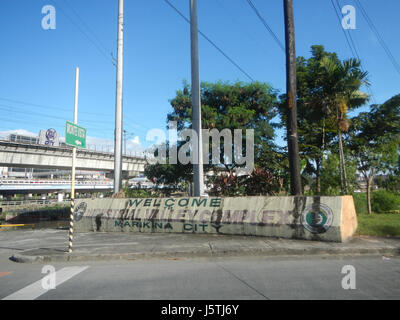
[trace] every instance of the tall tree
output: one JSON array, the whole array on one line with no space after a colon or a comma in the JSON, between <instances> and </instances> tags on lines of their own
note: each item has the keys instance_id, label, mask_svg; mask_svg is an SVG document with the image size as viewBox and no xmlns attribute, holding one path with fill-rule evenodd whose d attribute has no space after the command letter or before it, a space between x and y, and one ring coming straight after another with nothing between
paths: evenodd
<instances>
[{"instance_id":1,"label":"tall tree","mask_svg":"<svg viewBox=\"0 0 400 320\"><path fill-rule=\"evenodd\" d=\"M382 105L373 105L370 112L364 112L360 114L352 119L353 124L350 133L349 146L355 159L358 161L358 169L364 177L367 187L367 203L368 213L372 213L371 206L371 189L374 177L378 173L385 173L396 170L398 165L400 141L400 94L390 99Z\"/></svg>"},{"instance_id":2,"label":"tall tree","mask_svg":"<svg viewBox=\"0 0 400 320\"><path fill-rule=\"evenodd\" d=\"M273 140L275 136L273 119L276 115L277 95L277 91L267 84L258 82L246 84L239 82L232 83L219 81L215 83L202 82L201 87L202 115L202 129L217 129L220 131L227 129L231 131L233 137L234 129L242 129L245 136L245 129L254 129L254 150L256 159L261 152L266 149L270 149L275 146ZM168 121L176 121L178 131L191 127L191 115L192 111L190 86L185 82L182 90L177 90L176 97L169 101L173 108L172 112L168 114ZM238 165L234 162L231 164L225 164L226 170L232 170ZM224 154L221 151L221 161ZM221 144L221 150L225 145Z\"/></svg>"},{"instance_id":3,"label":"tall tree","mask_svg":"<svg viewBox=\"0 0 400 320\"><path fill-rule=\"evenodd\" d=\"M315 45L311 47L311 57L307 59L303 57L297 57L297 101L299 117L299 144L301 157L309 162L308 169L316 176L315 193L320 194L320 179L325 153L330 145L337 139L341 171L342 193L346 193L346 176L342 136L342 132L346 132L349 126L347 115L348 110L356 108L366 103L369 96L358 91L363 84L367 84L367 73L361 71L360 62L353 59L341 61L335 53L325 51L323 46ZM285 115L280 105L281 116L285 119ZM286 96L281 96L282 101L286 101Z\"/></svg>"},{"instance_id":4,"label":"tall tree","mask_svg":"<svg viewBox=\"0 0 400 320\"><path fill-rule=\"evenodd\" d=\"M286 186L285 178L281 171L274 171L279 164L278 160L268 163L265 159L269 153L278 156L278 149L273 140L275 136L273 119L276 117L277 91L267 84L256 82L246 84L239 82L232 83L219 81L215 83L202 82L201 87L202 115L202 129L230 130L232 137L235 129L241 129L244 136L246 129L254 129L254 160L255 169L253 174L244 179L235 177L234 171L239 165L233 161L233 163L225 163L222 150L227 142L221 138L220 166L208 167L209 170L229 172L230 179L211 179L222 187L222 189L230 194L236 194L238 182L245 183L248 187L240 189L241 194L255 193L254 187L257 183L265 193L279 193L275 185ZM167 121L177 121L177 128L178 132L192 127L191 118L192 109L191 100L191 89L189 84L184 83L182 90L178 90L175 97L169 101L173 109L168 115ZM172 172L181 180L181 175L189 176L187 170L169 170L165 166L161 168L168 171L165 176ZM158 173L159 167L156 171L149 167L149 171ZM228 190L227 186L223 187L225 183L233 186ZM213 189L220 193L221 188L217 187ZM245 154L245 143L241 143ZM260 181L264 181L264 186L260 186ZM269 187L273 181L275 187ZM211 151L208 158L212 158ZM253 182L253 188L249 187Z\"/></svg>"},{"instance_id":5,"label":"tall tree","mask_svg":"<svg viewBox=\"0 0 400 320\"><path fill-rule=\"evenodd\" d=\"M321 60L322 76L325 86L326 105L328 114L335 117L336 123L338 142L339 160L341 175L342 194L348 193L348 186L344 153L343 148L342 132L347 132L349 128L349 123L347 117L347 111L362 106L369 100L369 96L365 93L358 91L362 85L369 85L367 78L368 73L361 70L361 65L360 60L352 59L341 61L333 56L326 56Z\"/></svg>"}]
</instances>

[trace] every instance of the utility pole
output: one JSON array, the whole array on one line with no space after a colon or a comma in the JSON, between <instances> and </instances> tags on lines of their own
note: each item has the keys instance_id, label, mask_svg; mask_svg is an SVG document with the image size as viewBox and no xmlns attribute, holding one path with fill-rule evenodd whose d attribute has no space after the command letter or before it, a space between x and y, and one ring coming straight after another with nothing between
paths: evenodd
<instances>
[{"instance_id":1,"label":"utility pole","mask_svg":"<svg viewBox=\"0 0 400 320\"><path fill-rule=\"evenodd\" d=\"M120 191L122 187L122 106L123 84L123 22L124 0L119 0L118 11L118 32L117 55L117 69L116 92L116 98L115 121L115 129L114 152L114 194Z\"/></svg>"},{"instance_id":2,"label":"utility pole","mask_svg":"<svg viewBox=\"0 0 400 320\"><path fill-rule=\"evenodd\" d=\"M283 0L284 4L285 32L286 56L286 72L287 78L286 85L288 110L287 115L287 134L289 159L290 175L290 187L292 195L302 195L302 190L300 172L300 166L298 142L297 131L297 108L296 65L295 40L293 6L292 0Z\"/></svg>"},{"instance_id":3,"label":"utility pole","mask_svg":"<svg viewBox=\"0 0 400 320\"><path fill-rule=\"evenodd\" d=\"M71 186L70 209L70 221L69 236L69 240L68 253L72 253L73 238L74 226L75 201L75 176L76 168L75 170L76 162L76 148L74 145L73 150L72 163L71 182ZM79 69L77 66L75 77L75 87L74 110L74 124L77 125L78 106L79 84Z\"/></svg>"},{"instance_id":4,"label":"utility pole","mask_svg":"<svg viewBox=\"0 0 400 320\"><path fill-rule=\"evenodd\" d=\"M190 25L191 47L191 78L192 100L192 126L197 135L198 141L197 159L193 165L194 183L194 196L198 197L204 194L203 158L202 148L201 113L200 83L199 70L198 36L197 9L197 0L190 0Z\"/></svg>"}]
</instances>

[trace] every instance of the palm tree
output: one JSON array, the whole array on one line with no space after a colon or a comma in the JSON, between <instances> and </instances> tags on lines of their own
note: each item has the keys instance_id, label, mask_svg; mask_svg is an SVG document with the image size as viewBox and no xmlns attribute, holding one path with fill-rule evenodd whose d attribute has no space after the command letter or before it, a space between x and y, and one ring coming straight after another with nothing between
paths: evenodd
<instances>
[{"instance_id":1,"label":"palm tree","mask_svg":"<svg viewBox=\"0 0 400 320\"><path fill-rule=\"evenodd\" d=\"M369 95L359 90L362 85L370 85L367 78L368 73L361 70L361 64L359 60L355 59L346 60L342 62L334 55L322 57L320 64L321 70L321 78L323 85L323 93L325 105L325 112L328 117L334 117L337 129L341 179L341 190L342 194L348 194L347 179L343 146L342 132L347 132L349 127L349 121L346 114L349 110L357 108L365 104L369 99Z\"/></svg>"}]
</instances>

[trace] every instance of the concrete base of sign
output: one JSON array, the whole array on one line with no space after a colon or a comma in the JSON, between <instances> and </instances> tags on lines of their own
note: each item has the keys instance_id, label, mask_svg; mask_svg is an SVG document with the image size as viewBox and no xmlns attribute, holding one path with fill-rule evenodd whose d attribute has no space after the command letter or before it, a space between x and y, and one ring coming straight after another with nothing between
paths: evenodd
<instances>
[{"instance_id":1,"label":"concrete base of sign","mask_svg":"<svg viewBox=\"0 0 400 320\"><path fill-rule=\"evenodd\" d=\"M277 237L326 241L343 242L351 238L357 228L357 218L352 196L328 197L292 197L260 197L237 197L233 198L203 197L172 198L98 199L85 199L76 201L75 226L75 231L80 232L96 231L103 232L137 232L202 233Z\"/></svg>"}]
</instances>

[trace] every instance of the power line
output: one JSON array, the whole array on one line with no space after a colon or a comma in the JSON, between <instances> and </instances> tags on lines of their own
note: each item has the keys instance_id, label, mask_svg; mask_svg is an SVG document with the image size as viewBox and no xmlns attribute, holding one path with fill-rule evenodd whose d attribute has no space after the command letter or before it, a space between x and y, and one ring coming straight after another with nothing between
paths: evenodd
<instances>
[{"instance_id":1,"label":"power line","mask_svg":"<svg viewBox=\"0 0 400 320\"><path fill-rule=\"evenodd\" d=\"M334 9L336 16L337 16L340 27L342 30L346 39L346 41L352 54L352 56L360 62L360 67L363 72L366 72L361 64L361 63L360 54L359 56L358 50L352 37L348 29L346 33L346 31L342 26L341 21L340 14L339 16L340 11L340 7L339 0L336 0L336 6L333 0L331 0L331 3ZM366 88L371 96L374 103L376 104L376 100L372 91L372 90L369 85L366 85Z\"/></svg>"},{"instance_id":2,"label":"power line","mask_svg":"<svg viewBox=\"0 0 400 320\"><path fill-rule=\"evenodd\" d=\"M395 69L400 76L400 66L396 59L395 58L381 35L375 26L372 20L368 15L365 9L359 0L356 0L356 3L360 9L362 14L367 22L372 31L374 32L380 44L384 50Z\"/></svg>"},{"instance_id":3,"label":"power line","mask_svg":"<svg viewBox=\"0 0 400 320\"><path fill-rule=\"evenodd\" d=\"M71 4L69 0L64 0L64 2L70 9L73 13L78 19L82 24L88 31L96 40L101 47L103 48L104 52L108 52L109 51L107 47L104 45L102 41L96 34L89 26L85 21L85 20L81 18L81 17ZM112 55L112 50L110 50L110 55Z\"/></svg>"},{"instance_id":4,"label":"power line","mask_svg":"<svg viewBox=\"0 0 400 320\"><path fill-rule=\"evenodd\" d=\"M333 7L338 20L340 25L341 30L342 30L349 48L351 52L353 57L356 57L356 55L352 46L349 39L348 35L345 30L341 25L341 19L337 9L333 1L334 0L331 0L331 3ZM340 10L339 11L340 13Z\"/></svg>"},{"instance_id":5,"label":"power line","mask_svg":"<svg viewBox=\"0 0 400 320\"><path fill-rule=\"evenodd\" d=\"M346 31L342 26L342 29L348 41L348 45L349 45L352 51L354 57L358 59L361 63L360 55L359 55L357 47L353 38L350 31L348 30ZM336 0L337 10L338 10L337 12L335 7L335 10L336 14L341 25L341 21L339 16L340 8L339 0ZM361 65L361 69L363 68Z\"/></svg>"},{"instance_id":6,"label":"power line","mask_svg":"<svg viewBox=\"0 0 400 320\"><path fill-rule=\"evenodd\" d=\"M358 60L361 62L360 56L356 45L351 34L350 30L347 30L347 33L349 37L351 43L353 47ZM373 92L371 87L368 85L366 85L366 88L371 97L374 104L376 104L377 103ZM338 6L338 10L340 10L339 0L336 0L337 6ZM361 63L360 65L361 69L364 73L365 71L363 67ZM344 30L343 27L342 29Z\"/></svg>"},{"instance_id":7,"label":"power line","mask_svg":"<svg viewBox=\"0 0 400 320\"><path fill-rule=\"evenodd\" d=\"M150 128L143 126L129 120L130 121L125 121L124 119L123 126L126 127L130 127L131 130L135 131L139 131L143 133L146 133L151 130ZM124 114L124 118L126 118L125 116Z\"/></svg>"},{"instance_id":8,"label":"power line","mask_svg":"<svg viewBox=\"0 0 400 320\"><path fill-rule=\"evenodd\" d=\"M6 101L19 104L31 106L40 108L51 109L55 109L58 111L71 112L71 109L65 108L61 108L56 106L44 105L30 102L26 102L24 101L5 98L0 97L0 100ZM107 114L98 113L81 111L78 113L83 114L93 115L110 117L113 115Z\"/></svg>"},{"instance_id":9,"label":"power line","mask_svg":"<svg viewBox=\"0 0 400 320\"><path fill-rule=\"evenodd\" d=\"M3 110L8 112L8 113L12 112L10 113L22 114L26 116L37 116L42 118L46 118L64 121L65 123L65 117L59 117L41 113L33 112L29 112L28 115L25 111L17 110L16 110L14 106L4 105L5 104L0 104L0 110ZM87 120L80 120L80 123L89 123L89 125L95 124L99 123L99 121ZM111 124L110 123L109 121L101 121L101 123L107 124ZM105 126L100 124L101 127L98 127L98 129L102 129ZM110 128L106 130L111 130Z\"/></svg>"},{"instance_id":10,"label":"power line","mask_svg":"<svg viewBox=\"0 0 400 320\"><path fill-rule=\"evenodd\" d=\"M46 114L29 111L29 113L28 113L24 110L19 109L21 110L15 109L18 107L2 104L0 104L0 109L5 110L9 112L27 115L28 116L37 116L50 118L54 119L65 120L66 117L63 117L53 116L49 114ZM82 120L82 122L86 122L97 123L99 122L104 123L110 123L107 121L98 121L86 120Z\"/></svg>"},{"instance_id":11,"label":"power line","mask_svg":"<svg viewBox=\"0 0 400 320\"><path fill-rule=\"evenodd\" d=\"M215 48L228 60L239 70L247 77L253 82L255 81L251 76L232 59L221 49L208 37L202 32L198 29L198 33L210 43ZM190 24L190 20L173 5L170 1L166 0L164 0L167 4L183 18L186 22Z\"/></svg>"},{"instance_id":12,"label":"power line","mask_svg":"<svg viewBox=\"0 0 400 320\"><path fill-rule=\"evenodd\" d=\"M0 97L0 100L18 104L40 108L48 110L53 110L71 113L71 110L66 108L58 108L60 107L46 105L23 101L5 98ZM150 128L136 122L127 116L123 115L129 119L129 122L123 123L130 126L136 130L140 130L145 131L145 129L150 130ZM37 113L29 111L27 114L25 110L18 111L20 114L29 115L35 115L43 117L47 117L57 119L61 119L65 120L65 119L47 114ZM78 113L81 114L109 117L110 118L113 116L110 114L106 114L91 112L86 112L82 111ZM80 122L85 123L97 123L101 124L102 123L106 124L110 121L98 120L82 120L81 118ZM0 104L0 106L7 107L9 111L14 112L18 112L16 111L12 111L19 107L17 107L5 104ZM139 126L137 128L132 125ZM110 128L106 130L111 130Z\"/></svg>"},{"instance_id":13,"label":"power line","mask_svg":"<svg viewBox=\"0 0 400 320\"><path fill-rule=\"evenodd\" d=\"M362 65L358 49L352 36L350 30L347 30L347 33L349 37L351 43L354 49L354 51L358 60L360 61L360 66L362 71L365 72L365 70ZM376 100L371 87L368 85L366 85L366 88L370 95L374 104L376 104ZM337 6L338 6L338 10L340 10L339 0L336 0ZM342 29L344 30L343 27Z\"/></svg>"},{"instance_id":14,"label":"power line","mask_svg":"<svg viewBox=\"0 0 400 320\"><path fill-rule=\"evenodd\" d=\"M262 17L260 13L254 5L251 0L247 0L248 3L250 7L251 7L265 27L274 39L275 41L282 50L284 53L285 51L285 47L274 32L270 27L263 17Z\"/></svg>"},{"instance_id":15,"label":"power line","mask_svg":"<svg viewBox=\"0 0 400 320\"><path fill-rule=\"evenodd\" d=\"M2 110L7 111L12 113L23 114L29 116L37 116L44 117L61 120L66 120L62 117L52 116L48 114L46 114L31 112L27 113L23 111L16 110L15 107L7 105L1 104L0 105L0 110Z\"/></svg>"},{"instance_id":16,"label":"power line","mask_svg":"<svg viewBox=\"0 0 400 320\"><path fill-rule=\"evenodd\" d=\"M0 110L8 111L6 112L8 113L12 113L20 115L35 117L47 118L58 121L62 121L65 125L65 117L54 116L49 114L40 113L31 111L28 113L24 110L18 109L18 107L8 105L4 104L0 104ZM110 131L114 130L109 127L108 128L100 123L109 124L111 123L108 121L83 120L80 120L81 124L82 123L88 123L89 125L89 129L104 130L110 130ZM95 128L96 127L92 125L97 123L99 123L99 127ZM19 120L20 119L15 119L11 122L18 122ZM29 121L29 118L25 118L25 120Z\"/></svg>"},{"instance_id":17,"label":"power line","mask_svg":"<svg viewBox=\"0 0 400 320\"><path fill-rule=\"evenodd\" d=\"M0 121L3 121L15 123L30 124L41 125L44 124L38 121L26 121L18 119L2 118L0 118Z\"/></svg>"},{"instance_id":18,"label":"power line","mask_svg":"<svg viewBox=\"0 0 400 320\"><path fill-rule=\"evenodd\" d=\"M115 64L112 58L110 58L96 42L77 24L67 13L62 7L61 5L60 7L56 1L57 0L53 0L61 11L67 18L71 23L75 25L80 32L93 44L99 53L115 66Z\"/></svg>"},{"instance_id":19,"label":"power line","mask_svg":"<svg viewBox=\"0 0 400 320\"><path fill-rule=\"evenodd\" d=\"M357 47L355 41L354 41L350 31L348 30L347 29L347 34L351 44L354 49L355 57L357 57L358 61L360 61L360 66L362 71L365 72L365 70L361 64L361 61L358 48ZM366 88L371 97L374 104L376 104L376 100L371 87L368 85L366 85ZM339 10L340 7L339 2L339 1L340 0L336 0L336 2ZM346 35L346 31L342 28L345 33Z\"/></svg>"},{"instance_id":20,"label":"power line","mask_svg":"<svg viewBox=\"0 0 400 320\"><path fill-rule=\"evenodd\" d=\"M222 4L221 0L216 0L216 2L220 8L224 11L225 15L229 17L232 21L235 26L243 25L243 21L240 21L237 19L232 15L232 10L229 14L228 12L229 8L228 8ZM246 28L240 28L240 30L244 35L245 33L250 40L251 40L264 51L269 53L264 46L265 43L264 42L260 43L260 41L254 37L254 35L249 32Z\"/></svg>"},{"instance_id":21,"label":"power line","mask_svg":"<svg viewBox=\"0 0 400 320\"><path fill-rule=\"evenodd\" d=\"M1 120L15 124L25 124L41 126L43 127L45 123L46 122L38 120L36 119L27 119L23 120L19 119L12 118L14 119L7 118L3 118L3 116ZM99 127L93 127L89 126L89 127L85 125L85 128L92 132L102 132L102 133L106 131L109 132L113 132L114 130L109 128ZM61 120L56 119L51 121L51 126L61 127L65 128L65 121L61 121Z\"/></svg>"}]
</instances>

